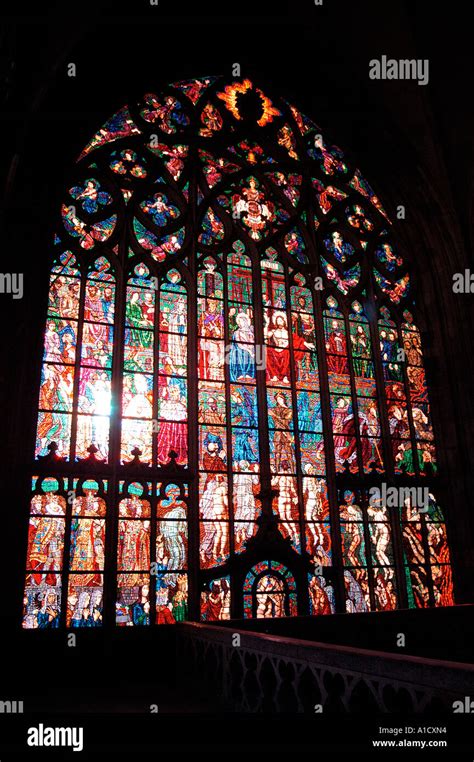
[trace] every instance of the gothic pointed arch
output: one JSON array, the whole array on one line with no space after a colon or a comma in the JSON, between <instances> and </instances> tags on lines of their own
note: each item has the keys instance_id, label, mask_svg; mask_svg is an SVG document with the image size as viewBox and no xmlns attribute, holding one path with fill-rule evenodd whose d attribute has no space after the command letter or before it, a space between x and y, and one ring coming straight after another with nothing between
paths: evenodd
<instances>
[{"instance_id":1,"label":"gothic pointed arch","mask_svg":"<svg viewBox=\"0 0 474 762\"><path fill-rule=\"evenodd\" d=\"M411 274L409 251L403 250L380 198L348 156L293 105L264 92L247 78L226 83L218 76L176 83L119 109L90 140L79 157L67 185L54 236L32 482L23 621L24 628L132 626L256 616L319 615L453 604L453 589L444 508L438 504L436 452L415 301L417 286Z\"/></svg>"}]
</instances>

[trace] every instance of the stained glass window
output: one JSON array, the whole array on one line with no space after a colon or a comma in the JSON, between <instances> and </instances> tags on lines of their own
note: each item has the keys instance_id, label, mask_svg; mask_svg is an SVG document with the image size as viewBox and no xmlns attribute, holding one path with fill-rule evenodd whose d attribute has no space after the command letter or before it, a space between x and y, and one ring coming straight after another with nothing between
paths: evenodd
<instances>
[{"instance_id":1,"label":"stained glass window","mask_svg":"<svg viewBox=\"0 0 474 762\"><path fill-rule=\"evenodd\" d=\"M166 625L190 619L210 622L232 618L319 615L449 605L454 601L448 541L449 506L439 504L436 449L415 294L410 278L410 252L402 248L388 214L369 182L309 117L246 79L227 83L217 76L177 83L120 108L91 139L77 160L75 179L64 193L59 226L54 235L40 387L28 536L23 627L34 628Z\"/></svg>"}]
</instances>

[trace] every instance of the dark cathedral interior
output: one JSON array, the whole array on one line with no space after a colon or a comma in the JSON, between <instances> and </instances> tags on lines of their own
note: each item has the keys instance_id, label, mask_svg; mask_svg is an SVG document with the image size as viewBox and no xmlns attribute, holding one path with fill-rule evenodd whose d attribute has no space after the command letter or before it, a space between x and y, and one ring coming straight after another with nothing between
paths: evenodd
<instances>
[{"instance_id":1,"label":"dark cathedral interior","mask_svg":"<svg viewBox=\"0 0 474 762\"><path fill-rule=\"evenodd\" d=\"M449 740L436 754L467 751L467 723L474 710L474 467L473 210L474 118L469 85L473 62L469 23L461 2L438 8L424 1L255 3L84 2L8 5L2 15L0 72L3 262L0 280L3 525L2 664L0 670L0 746L2 760L41 755L26 739L30 725L83 726L85 758L182 748L283 745L317 750L355 747L384 758L371 742L408 725L442 728L401 739ZM405 61L416 61L411 78L400 73ZM380 77L370 75L372 61L382 61ZM387 58L400 63L387 77ZM405 488L411 496L389 502Z\"/></svg>"}]
</instances>

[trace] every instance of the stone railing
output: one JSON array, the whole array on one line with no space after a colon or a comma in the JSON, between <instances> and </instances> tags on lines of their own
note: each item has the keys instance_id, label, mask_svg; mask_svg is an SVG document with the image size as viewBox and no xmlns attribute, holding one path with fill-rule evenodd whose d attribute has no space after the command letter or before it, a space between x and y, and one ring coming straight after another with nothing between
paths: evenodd
<instances>
[{"instance_id":1,"label":"stone railing","mask_svg":"<svg viewBox=\"0 0 474 762\"><path fill-rule=\"evenodd\" d=\"M218 697L229 710L247 712L360 712L453 713L453 701L462 701L474 691L474 666L470 665L319 643L197 623L183 623L176 626L177 644L178 678L182 684L186 683L203 698Z\"/></svg>"}]
</instances>

